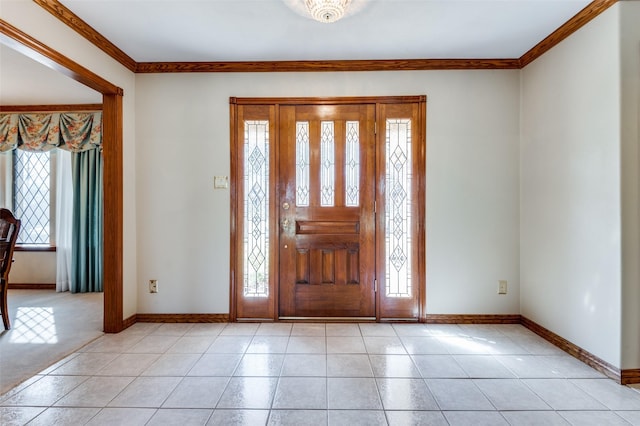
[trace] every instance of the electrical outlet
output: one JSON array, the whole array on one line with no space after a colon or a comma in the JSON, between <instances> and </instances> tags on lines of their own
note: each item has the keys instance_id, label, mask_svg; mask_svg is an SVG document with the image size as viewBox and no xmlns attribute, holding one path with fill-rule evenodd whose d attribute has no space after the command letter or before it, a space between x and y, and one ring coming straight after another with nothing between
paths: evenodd
<instances>
[{"instance_id":1,"label":"electrical outlet","mask_svg":"<svg viewBox=\"0 0 640 426\"><path fill-rule=\"evenodd\" d=\"M507 281L505 280L501 280L497 283L499 283L498 288L498 294L507 294Z\"/></svg>"},{"instance_id":2,"label":"electrical outlet","mask_svg":"<svg viewBox=\"0 0 640 426\"><path fill-rule=\"evenodd\" d=\"M157 280L153 279L151 280L149 280L149 292L152 293L158 293L158 285Z\"/></svg>"}]
</instances>

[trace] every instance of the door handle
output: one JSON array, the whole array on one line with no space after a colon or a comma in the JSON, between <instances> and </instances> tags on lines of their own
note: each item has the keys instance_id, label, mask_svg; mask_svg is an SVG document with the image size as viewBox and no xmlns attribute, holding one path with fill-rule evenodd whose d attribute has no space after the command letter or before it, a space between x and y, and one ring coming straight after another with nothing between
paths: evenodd
<instances>
[{"instance_id":1,"label":"door handle","mask_svg":"<svg viewBox=\"0 0 640 426\"><path fill-rule=\"evenodd\" d=\"M286 219L283 219L281 226L284 231L288 230L290 224L290 220L288 218L284 218Z\"/></svg>"}]
</instances>

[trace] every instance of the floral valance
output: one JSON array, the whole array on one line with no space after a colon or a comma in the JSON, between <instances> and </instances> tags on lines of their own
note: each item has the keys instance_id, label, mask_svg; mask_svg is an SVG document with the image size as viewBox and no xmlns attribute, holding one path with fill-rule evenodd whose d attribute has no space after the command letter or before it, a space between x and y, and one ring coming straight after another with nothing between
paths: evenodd
<instances>
[{"instance_id":1,"label":"floral valance","mask_svg":"<svg viewBox=\"0 0 640 426\"><path fill-rule=\"evenodd\" d=\"M59 148L73 152L81 152L101 147L102 140L102 112L69 112L67 113L36 113L14 114L0 114L0 152L10 151L16 148L33 152L45 152L55 148Z\"/></svg>"}]
</instances>

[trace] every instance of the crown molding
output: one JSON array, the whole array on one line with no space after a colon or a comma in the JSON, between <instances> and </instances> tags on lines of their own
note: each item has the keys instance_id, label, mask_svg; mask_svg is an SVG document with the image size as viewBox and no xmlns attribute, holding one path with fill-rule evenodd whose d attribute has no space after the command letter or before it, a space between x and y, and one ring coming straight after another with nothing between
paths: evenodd
<instances>
[{"instance_id":1,"label":"crown molding","mask_svg":"<svg viewBox=\"0 0 640 426\"><path fill-rule=\"evenodd\" d=\"M545 53L585 25L613 5L619 0L594 0L569 20L527 52L519 59L520 68L523 68Z\"/></svg>"},{"instance_id":2,"label":"crown molding","mask_svg":"<svg viewBox=\"0 0 640 426\"><path fill-rule=\"evenodd\" d=\"M125 53L100 33L98 32L57 0L32 0L36 3L79 34L117 61L134 73L136 66L136 61Z\"/></svg>"},{"instance_id":3,"label":"crown molding","mask_svg":"<svg viewBox=\"0 0 640 426\"><path fill-rule=\"evenodd\" d=\"M171 62L167 63L153 62L138 63L136 73L170 73L193 72L326 72L391 71L428 70L496 69L519 69L519 63L517 59L398 59L394 60L335 60L313 61L271 61L249 62Z\"/></svg>"},{"instance_id":4,"label":"crown molding","mask_svg":"<svg viewBox=\"0 0 640 426\"><path fill-rule=\"evenodd\" d=\"M123 90L94 73L78 64L55 50L47 46L3 20L0 18L0 42L10 47L26 56L79 82L95 90L104 94L114 94L123 95Z\"/></svg>"},{"instance_id":5,"label":"crown molding","mask_svg":"<svg viewBox=\"0 0 640 426\"><path fill-rule=\"evenodd\" d=\"M404 59L382 60L341 60L295 61L223 62L137 62L126 54L58 1L54 0L32 0L35 2L132 72L139 73L196 73L200 72L213 73L246 72L321 72L443 70L522 69L620 0L594 0L568 21L519 58L495 59Z\"/></svg>"}]
</instances>

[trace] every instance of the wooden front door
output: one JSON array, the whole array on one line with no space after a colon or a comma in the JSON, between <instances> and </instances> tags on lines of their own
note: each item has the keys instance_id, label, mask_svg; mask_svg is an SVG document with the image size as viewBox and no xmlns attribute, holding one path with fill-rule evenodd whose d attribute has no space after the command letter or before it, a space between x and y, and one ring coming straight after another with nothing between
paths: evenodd
<instances>
[{"instance_id":1,"label":"wooden front door","mask_svg":"<svg viewBox=\"0 0 640 426\"><path fill-rule=\"evenodd\" d=\"M321 98L232 98L230 111L231 125L231 229L230 320L235 321L256 321L301 318L335 318L387 321L403 320L420 321L425 319L425 210L426 98L422 96L399 97Z\"/></svg>"},{"instance_id":2,"label":"wooden front door","mask_svg":"<svg viewBox=\"0 0 640 426\"><path fill-rule=\"evenodd\" d=\"M376 318L375 277L375 105L358 105L302 105L282 106L280 110L280 128L279 166L276 185L279 191L279 317L353 317Z\"/></svg>"}]
</instances>

